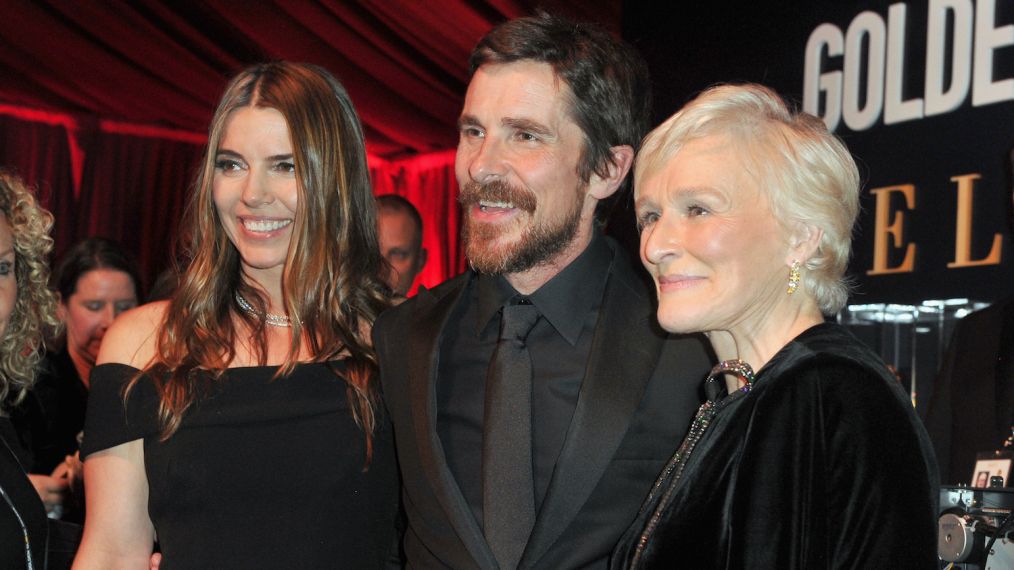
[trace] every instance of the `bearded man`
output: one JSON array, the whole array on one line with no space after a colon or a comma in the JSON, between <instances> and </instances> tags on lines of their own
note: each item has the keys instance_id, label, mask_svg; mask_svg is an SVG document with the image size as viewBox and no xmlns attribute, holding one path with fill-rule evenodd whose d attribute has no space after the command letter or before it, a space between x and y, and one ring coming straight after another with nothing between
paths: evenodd
<instances>
[{"instance_id":1,"label":"bearded man","mask_svg":"<svg viewBox=\"0 0 1014 570\"><path fill-rule=\"evenodd\" d=\"M470 58L471 78L460 119L456 171L464 213L463 238L471 270L384 313L373 327L383 390L394 429L403 482L403 500L407 521L403 545L408 568L606 568L612 547L635 516L653 481L682 439L701 400L697 390L711 363L698 339L668 337L658 331L651 293L622 249L599 231L595 211L624 188L635 150L647 128L650 108L646 66L633 50L599 28L545 15L506 22L483 37Z\"/></svg>"}]
</instances>

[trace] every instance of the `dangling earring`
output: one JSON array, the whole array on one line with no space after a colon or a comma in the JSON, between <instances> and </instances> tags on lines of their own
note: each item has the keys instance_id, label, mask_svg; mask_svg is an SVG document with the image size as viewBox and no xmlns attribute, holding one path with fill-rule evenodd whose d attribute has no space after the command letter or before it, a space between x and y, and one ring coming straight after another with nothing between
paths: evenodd
<instances>
[{"instance_id":1,"label":"dangling earring","mask_svg":"<svg viewBox=\"0 0 1014 570\"><path fill-rule=\"evenodd\" d=\"M792 295L798 288L801 276L799 271L800 265L799 260L793 260L790 269L787 291L787 295Z\"/></svg>"}]
</instances>

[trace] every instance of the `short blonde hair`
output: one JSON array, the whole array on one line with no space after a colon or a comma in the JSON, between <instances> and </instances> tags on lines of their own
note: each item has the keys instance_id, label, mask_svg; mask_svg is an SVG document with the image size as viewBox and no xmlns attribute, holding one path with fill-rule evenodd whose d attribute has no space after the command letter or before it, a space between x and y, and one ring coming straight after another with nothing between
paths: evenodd
<instances>
[{"instance_id":1,"label":"short blonde hair","mask_svg":"<svg viewBox=\"0 0 1014 570\"><path fill-rule=\"evenodd\" d=\"M47 257L54 245L49 233L53 225L53 216L38 205L34 195L19 178L0 170L0 211L4 214L11 229L15 254L15 274L17 281L17 292L15 304L0 341L0 413L8 405L18 404L35 380L35 368L42 356L44 338L59 329L60 323L56 316L56 295L48 289L49 273Z\"/></svg>"},{"instance_id":2,"label":"short blonde hair","mask_svg":"<svg viewBox=\"0 0 1014 570\"><path fill-rule=\"evenodd\" d=\"M715 86L705 91L646 136L635 164L635 188L659 172L688 142L708 136L727 136L744 159L744 167L768 198L774 217L787 229L798 223L814 225L823 231L817 251L805 264L800 288L813 296L824 315L836 314L845 304L850 290L844 275L851 252L852 231L859 209L860 176L855 162L845 145L829 131L821 120L807 113L792 111L774 91L757 84Z\"/></svg>"}]
</instances>

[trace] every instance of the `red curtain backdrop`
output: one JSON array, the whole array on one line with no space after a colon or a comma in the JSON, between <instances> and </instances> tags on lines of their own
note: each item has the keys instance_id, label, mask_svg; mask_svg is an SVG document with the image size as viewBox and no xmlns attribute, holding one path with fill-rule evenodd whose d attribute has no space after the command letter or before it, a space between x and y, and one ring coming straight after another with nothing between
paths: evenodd
<instances>
[{"instance_id":1,"label":"red curtain backdrop","mask_svg":"<svg viewBox=\"0 0 1014 570\"><path fill-rule=\"evenodd\" d=\"M77 202L71 155L70 132L67 124L54 121L26 120L17 116L0 112L0 167L21 177L24 181L38 189L41 204L53 213L57 221L52 235L58 245L73 243L77 238L72 221L78 216Z\"/></svg>"},{"instance_id":2,"label":"red curtain backdrop","mask_svg":"<svg viewBox=\"0 0 1014 570\"><path fill-rule=\"evenodd\" d=\"M92 236L108 237L128 246L137 257L141 272L150 286L154 278L171 260L179 223L203 152L203 145L167 139L109 133L100 131L86 150L78 215L74 221L76 239Z\"/></svg>"},{"instance_id":3,"label":"red curtain backdrop","mask_svg":"<svg viewBox=\"0 0 1014 570\"><path fill-rule=\"evenodd\" d=\"M404 197L419 209L423 222L423 246L428 252L428 262L417 279L417 285L432 287L464 270L465 261L459 237L460 231L461 210L457 201L458 189L454 173L454 151L436 152L413 158L371 165L375 195L394 193Z\"/></svg>"},{"instance_id":4,"label":"red curtain backdrop","mask_svg":"<svg viewBox=\"0 0 1014 570\"><path fill-rule=\"evenodd\" d=\"M117 239L137 255L147 283L166 265L214 107L229 77L250 63L278 59L316 63L333 72L346 86L364 124L376 193L399 193L416 205L424 218L424 243L430 259L418 282L431 287L463 270L453 163L457 118L468 81L467 56L479 38L500 21L534 13L536 6L583 21L596 21L619 33L622 4L617 0L336 0L269 2L135 0L129 3L67 2L60 0L4 0L0 32L0 165L14 170L41 190L43 202L56 216L55 240L58 256L77 240L94 234Z\"/></svg>"},{"instance_id":5,"label":"red curtain backdrop","mask_svg":"<svg viewBox=\"0 0 1014 570\"><path fill-rule=\"evenodd\" d=\"M119 241L137 257L146 287L152 283L159 272L167 267L174 253L179 225L204 148L201 136L103 121L86 127L70 116L8 106L0 108L0 165L39 189L41 203L55 215L55 259L78 240L97 235ZM393 193L404 196L419 209L424 221L424 246L429 252L429 261L416 282L429 288L462 271L465 264L458 239L460 218L453 167L454 151L443 151L400 160L387 160L370 156L371 172L376 194Z\"/></svg>"}]
</instances>

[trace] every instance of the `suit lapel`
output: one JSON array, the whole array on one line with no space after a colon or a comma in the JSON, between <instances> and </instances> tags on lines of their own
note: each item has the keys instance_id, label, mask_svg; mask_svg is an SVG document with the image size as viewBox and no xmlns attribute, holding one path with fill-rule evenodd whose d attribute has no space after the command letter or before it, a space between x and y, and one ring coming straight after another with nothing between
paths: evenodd
<instances>
[{"instance_id":1,"label":"suit lapel","mask_svg":"<svg viewBox=\"0 0 1014 570\"><path fill-rule=\"evenodd\" d=\"M531 566L543 556L576 516L610 463L625 434L655 367L664 341L663 336L654 332L649 320L653 317L651 301L627 264L627 258L615 247L615 252L588 363L572 421L545 498L522 561L522 566Z\"/></svg>"},{"instance_id":2,"label":"suit lapel","mask_svg":"<svg viewBox=\"0 0 1014 570\"><path fill-rule=\"evenodd\" d=\"M428 296L420 301L413 316L414 329L408 338L409 384L413 426L421 464L426 476L449 520L471 555L481 568L496 568L496 562L473 515L449 468L437 432L436 422L437 418L436 385L442 332L450 315L464 292L470 277L462 277L458 286L450 289L443 295L438 297L427 291Z\"/></svg>"}]
</instances>

